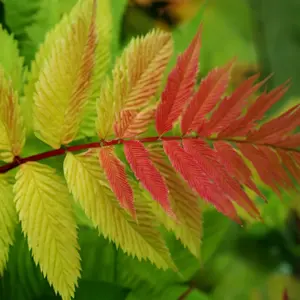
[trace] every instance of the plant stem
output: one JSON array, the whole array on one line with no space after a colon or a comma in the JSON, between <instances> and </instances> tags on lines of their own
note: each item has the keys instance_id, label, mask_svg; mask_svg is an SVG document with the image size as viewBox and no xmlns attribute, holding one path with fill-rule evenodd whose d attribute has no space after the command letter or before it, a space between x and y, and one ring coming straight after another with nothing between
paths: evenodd
<instances>
[{"instance_id":1,"label":"plant stem","mask_svg":"<svg viewBox=\"0 0 300 300\"><path fill-rule=\"evenodd\" d=\"M108 146L114 146L120 144L124 144L131 140L117 139L112 139L114 140L107 141L95 142L77 145L73 146L69 146L62 148L48 151L30 156L23 158L19 157L15 157L14 161L10 163L4 165L0 167L0 174L5 173L19 166L28 162L34 162L49 158L66 154L68 152L76 152L85 150L93 148L98 148ZM152 143L157 142L161 140L179 140L183 139L179 136L165 137L161 137L156 136L152 137L149 137L138 139L141 143ZM195 136L186 138L196 138Z\"/></svg>"},{"instance_id":2,"label":"plant stem","mask_svg":"<svg viewBox=\"0 0 300 300\"><path fill-rule=\"evenodd\" d=\"M127 143L133 140L133 139L128 140L124 139L112 139L114 140L106 141L96 142L81 144L73 146L66 146L59 149L52 150L30 156L24 158L20 157L15 157L14 161L6 164L0 167L0 174L5 173L19 166L28 162L34 162L49 158L66 154L68 152L76 152L86 150L93 148L98 148L102 147L113 146ZM183 136L168 136L162 137L158 136L148 137L136 139L142 143L152 143L164 141L178 141L190 139L204 139L212 141L218 141L218 138L210 138L192 135L188 136L181 137ZM283 147L277 147L273 145L265 144L261 143L255 143L255 145L266 146L276 149L280 149L288 151L296 152L300 153L300 151L296 149L287 148ZM251 142L246 140L224 139L219 139L225 142L244 143L252 144Z\"/></svg>"}]
</instances>

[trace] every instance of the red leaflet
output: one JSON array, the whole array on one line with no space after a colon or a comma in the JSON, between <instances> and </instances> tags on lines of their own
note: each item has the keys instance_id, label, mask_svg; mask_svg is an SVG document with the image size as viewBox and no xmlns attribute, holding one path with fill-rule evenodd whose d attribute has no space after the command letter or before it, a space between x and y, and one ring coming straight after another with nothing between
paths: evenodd
<instances>
[{"instance_id":1,"label":"red leaflet","mask_svg":"<svg viewBox=\"0 0 300 300\"><path fill-rule=\"evenodd\" d=\"M300 182L300 169L297 165L296 163L287 151L279 150L278 149L278 153L283 163L287 168L293 177L299 182Z\"/></svg>"},{"instance_id":2,"label":"red leaflet","mask_svg":"<svg viewBox=\"0 0 300 300\"><path fill-rule=\"evenodd\" d=\"M128 182L124 165L115 155L113 152L113 148L109 147L102 147L99 152L99 159L110 185L118 200L120 201L120 205L129 211L131 215L135 218L135 210L134 205L133 192L131 187Z\"/></svg>"},{"instance_id":3,"label":"red leaflet","mask_svg":"<svg viewBox=\"0 0 300 300\"><path fill-rule=\"evenodd\" d=\"M198 70L199 59L201 42L200 38L201 32L201 27L192 42L185 52L179 56L175 67L169 75L165 89L161 97L161 101L156 112L156 130L160 135L172 129L172 125L178 118L182 112L187 102L193 94L193 90L196 82L196 78Z\"/></svg>"},{"instance_id":4,"label":"red leaflet","mask_svg":"<svg viewBox=\"0 0 300 300\"><path fill-rule=\"evenodd\" d=\"M297 163L298 167L300 167L300 153L298 152L291 152L290 154L295 162Z\"/></svg>"},{"instance_id":5,"label":"red leaflet","mask_svg":"<svg viewBox=\"0 0 300 300\"><path fill-rule=\"evenodd\" d=\"M163 141L164 150L169 158L172 165L176 171L178 171L190 186L193 189L198 193L200 197L214 205L219 211L228 216L234 220L240 222L233 205L226 194L225 194L210 180L201 167L198 162L198 161L193 158L193 156L184 151L179 142L175 141Z\"/></svg>"},{"instance_id":6,"label":"red leaflet","mask_svg":"<svg viewBox=\"0 0 300 300\"><path fill-rule=\"evenodd\" d=\"M281 138L280 141L274 143L277 147L292 148L296 148L300 147L300 133L296 133L296 134L289 136Z\"/></svg>"},{"instance_id":7,"label":"red leaflet","mask_svg":"<svg viewBox=\"0 0 300 300\"><path fill-rule=\"evenodd\" d=\"M252 85L258 77L258 75L254 75L241 84L233 93L232 95L224 98L217 109L212 115L211 119L206 123L203 129L199 128L199 132L207 134L218 133L229 128L230 131L234 127L231 123L235 121L241 115L242 111L246 104L246 100L254 93L259 89L264 82L259 83L254 86ZM228 136L228 132L224 132L221 136Z\"/></svg>"},{"instance_id":8,"label":"red leaflet","mask_svg":"<svg viewBox=\"0 0 300 300\"><path fill-rule=\"evenodd\" d=\"M274 175L274 178L278 183L287 188L291 188L293 187L293 183L284 169L284 168L277 153L272 148L265 146L260 146L258 149L264 156L269 162L270 163L272 167L272 171Z\"/></svg>"},{"instance_id":9,"label":"red leaflet","mask_svg":"<svg viewBox=\"0 0 300 300\"><path fill-rule=\"evenodd\" d=\"M184 140L183 143L185 151L191 155L195 159L206 175L210 179L219 187L223 194L227 194L230 199L238 204L246 210L251 216L255 217L259 217L260 213L255 206L248 196L244 191L236 180L229 176L224 167L217 161L217 157L216 152L207 145L204 141L200 140Z\"/></svg>"},{"instance_id":10,"label":"red leaflet","mask_svg":"<svg viewBox=\"0 0 300 300\"><path fill-rule=\"evenodd\" d=\"M237 119L242 115L243 110L246 106L248 100L250 96L254 94L269 78L266 78L264 81L260 82L253 86L253 84L257 79L259 75L254 75L247 80L239 86L231 96L225 104L225 101L222 108L222 103L219 108L221 112L223 109L228 112L216 122L214 128L215 128L214 132L219 132L218 137L226 137L231 136L235 132L235 128L237 128L239 124L234 124ZM218 114L216 117L219 118Z\"/></svg>"},{"instance_id":11,"label":"red leaflet","mask_svg":"<svg viewBox=\"0 0 300 300\"><path fill-rule=\"evenodd\" d=\"M245 184L246 186L254 191L259 196L263 199L266 200L264 196L259 190L251 178L252 175L250 170L241 157L232 146L224 142L219 141L214 143L214 146L217 152L217 158L220 163L225 167L226 171L238 180L241 184Z\"/></svg>"},{"instance_id":12,"label":"red leaflet","mask_svg":"<svg viewBox=\"0 0 300 300\"><path fill-rule=\"evenodd\" d=\"M258 149L252 145L250 144L242 144L242 143L238 145L238 146L240 150L245 157L250 160L257 171L261 179L265 184L269 186L277 193L280 198L281 194L280 191L277 186L279 180L278 175L279 174L275 174L272 165L267 157Z\"/></svg>"},{"instance_id":13,"label":"red leaflet","mask_svg":"<svg viewBox=\"0 0 300 300\"><path fill-rule=\"evenodd\" d=\"M138 141L126 141L124 144L124 152L127 160L136 177L149 192L155 200L159 202L160 204L169 215L174 216L171 207L168 197L168 190L166 185L162 176L158 171L150 160L150 156L148 152L142 143Z\"/></svg>"},{"instance_id":14,"label":"red leaflet","mask_svg":"<svg viewBox=\"0 0 300 300\"><path fill-rule=\"evenodd\" d=\"M289 133L297 127L300 123L300 104L294 106L284 113L279 116L280 117L275 118L264 124L256 131L248 135L247 139L250 141L263 141L264 144L271 144L276 143L280 141L284 135Z\"/></svg>"},{"instance_id":15,"label":"red leaflet","mask_svg":"<svg viewBox=\"0 0 300 300\"><path fill-rule=\"evenodd\" d=\"M245 116L233 122L226 132L226 136L231 136L244 135L248 133L254 127L256 122L262 119L264 115L271 106L275 103L284 95L288 88L284 85L274 88L270 93L263 92L250 107L249 107ZM225 136L225 133L221 136Z\"/></svg>"},{"instance_id":16,"label":"red leaflet","mask_svg":"<svg viewBox=\"0 0 300 300\"><path fill-rule=\"evenodd\" d=\"M193 97L183 115L181 125L181 129L183 134L185 134L192 130L196 131L199 127L199 126L203 124L205 115L212 110L217 104L226 90L228 86L230 76L230 72L233 62L233 61L228 64L222 68L217 68L211 71L204 80L202 80L198 90Z\"/></svg>"}]
</instances>

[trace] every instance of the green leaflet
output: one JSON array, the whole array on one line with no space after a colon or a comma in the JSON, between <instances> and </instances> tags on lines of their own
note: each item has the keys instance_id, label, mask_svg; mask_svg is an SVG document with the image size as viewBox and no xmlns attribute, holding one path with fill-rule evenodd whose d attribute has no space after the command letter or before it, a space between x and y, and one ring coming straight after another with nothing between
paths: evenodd
<instances>
[{"instance_id":1,"label":"green leaflet","mask_svg":"<svg viewBox=\"0 0 300 300\"><path fill-rule=\"evenodd\" d=\"M230 220L219 213L215 211L209 210L204 213L204 220L203 224L204 224L203 232L204 232L201 250L201 260L204 264L211 258L219 247L221 242L225 239L226 234L227 234L231 224L232 224Z\"/></svg>"},{"instance_id":2,"label":"green leaflet","mask_svg":"<svg viewBox=\"0 0 300 300\"><path fill-rule=\"evenodd\" d=\"M120 55L121 49L122 51L120 37L121 33L121 29L123 24L123 16L126 6L128 2L127 0L111 0L111 10L113 13L113 17L112 21L113 26L112 41L112 63L114 63L116 57Z\"/></svg>"},{"instance_id":3,"label":"green leaflet","mask_svg":"<svg viewBox=\"0 0 300 300\"><path fill-rule=\"evenodd\" d=\"M1 280L2 286L2 290L0 287L0 299L28 300L37 299L44 294L54 294L54 293L46 279L40 271L39 267L34 262L30 250L29 250L27 241L21 231L21 227L20 225L16 227L15 242L11 248L6 272Z\"/></svg>"},{"instance_id":4,"label":"green leaflet","mask_svg":"<svg viewBox=\"0 0 300 300\"><path fill-rule=\"evenodd\" d=\"M17 224L17 217L14 203L13 198L12 185L8 181L7 175L0 175L0 235L0 277L2 276L8 259L9 247L13 244L15 228Z\"/></svg>"},{"instance_id":5,"label":"green leaflet","mask_svg":"<svg viewBox=\"0 0 300 300\"><path fill-rule=\"evenodd\" d=\"M122 209L116 200L106 181L104 174L100 168L97 158L89 154L74 155L68 152L64 164L65 176L70 190L76 199L81 205L85 211L86 215L93 221L95 227L98 227L100 233L105 237L115 242L117 247L121 247L124 252L130 255L135 256L140 260L144 259L148 259L158 267L163 269L176 268L173 263L168 250L155 226L155 218L147 204L143 201L139 199L139 194L136 195L135 203L136 207L138 224Z\"/></svg>"},{"instance_id":6,"label":"green leaflet","mask_svg":"<svg viewBox=\"0 0 300 300\"><path fill-rule=\"evenodd\" d=\"M0 64L3 68L7 79L11 79L13 87L16 91L20 91L22 83L23 75L22 71L23 63L23 59L21 56L20 58L17 42L15 41L13 36L8 34L6 30L4 30L0 23L0 43L2 48L0 52Z\"/></svg>"},{"instance_id":7,"label":"green leaflet","mask_svg":"<svg viewBox=\"0 0 300 300\"><path fill-rule=\"evenodd\" d=\"M53 287L55 291L61 295L63 300L70 299L74 294L75 289L80 273L80 259L78 250L77 233L75 219L73 215L71 202L69 196L66 186L59 176L55 174L55 170L50 167L34 162L25 164L21 167L16 175L16 183L14 187L15 195L15 201L23 232L27 238L35 263L39 265L43 273Z\"/></svg>"},{"instance_id":8,"label":"green leaflet","mask_svg":"<svg viewBox=\"0 0 300 300\"><path fill-rule=\"evenodd\" d=\"M25 57L25 62L28 66L33 59L39 46L43 41L48 30L50 30L60 19L63 13L68 12L73 4L74 5L77 0L25 0L27 1L19 0L4 0L5 18L5 22L16 37L20 45L21 54Z\"/></svg>"},{"instance_id":9,"label":"green leaflet","mask_svg":"<svg viewBox=\"0 0 300 300\"><path fill-rule=\"evenodd\" d=\"M178 299L182 296L186 294L185 293L191 289L188 285L170 285L164 290L158 293L156 293L150 290L145 287L133 291L127 296L126 300L138 300L142 299L149 300L155 299L159 300L172 299ZM190 294L183 299L192 300L208 300L211 298L206 295L198 290L195 289L188 293Z\"/></svg>"},{"instance_id":10,"label":"green leaflet","mask_svg":"<svg viewBox=\"0 0 300 300\"><path fill-rule=\"evenodd\" d=\"M104 282L91 280L87 281L83 280L80 284L79 288L77 289L76 294L74 299L77 300L98 300L99 298L100 297L106 300L124 300L127 294L128 294L128 290L124 289L121 287L111 283Z\"/></svg>"},{"instance_id":11,"label":"green leaflet","mask_svg":"<svg viewBox=\"0 0 300 300\"><path fill-rule=\"evenodd\" d=\"M218 65L222 65L233 57L237 57L238 63L255 64L257 60L257 56L253 38L251 14L251 10L245 1L227 0L226 2L222 0L217 0L213 1L208 1L202 15L203 29L203 41L207 41L203 45L201 52L201 73L205 74L212 68ZM222 49L220 52L220 45L222 45Z\"/></svg>"}]
</instances>

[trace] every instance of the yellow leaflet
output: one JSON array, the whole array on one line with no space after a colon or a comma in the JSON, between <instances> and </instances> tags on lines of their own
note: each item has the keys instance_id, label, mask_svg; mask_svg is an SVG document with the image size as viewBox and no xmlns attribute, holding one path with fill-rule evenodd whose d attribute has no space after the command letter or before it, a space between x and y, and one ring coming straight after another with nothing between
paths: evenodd
<instances>
[{"instance_id":1,"label":"yellow leaflet","mask_svg":"<svg viewBox=\"0 0 300 300\"><path fill-rule=\"evenodd\" d=\"M112 17L111 13L110 0L101 0L97 2L97 16L96 20L97 34L97 45L95 53L95 65L93 71L91 87L91 93L87 104L85 108L84 115L81 125L80 132L80 137L85 136L96 136L95 122L97 115L96 108L96 101L99 96L99 92L102 80L108 69L110 65L111 59L111 50L112 28Z\"/></svg>"},{"instance_id":2,"label":"yellow leaflet","mask_svg":"<svg viewBox=\"0 0 300 300\"><path fill-rule=\"evenodd\" d=\"M23 119L21 115L18 100L18 94L15 92L13 90L11 81L6 80L5 78L3 70L0 65L0 159L6 162L10 162L15 158L13 157L19 155L25 143L25 133L23 123Z\"/></svg>"},{"instance_id":3,"label":"yellow leaflet","mask_svg":"<svg viewBox=\"0 0 300 300\"><path fill-rule=\"evenodd\" d=\"M117 79L113 83L109 78L105 78L105 79L101 86L100 92L100 96L98 100L98 104L96 108L98 116L96 120L96 124L97 132L100 138L105 139L109 138L113 133L113 124L115 117L115 102L113 101L114 97L114 89L117 84ZM125 78L122 79L125 80Z\"/></svg>"},{"instance_id":4,"label":"yellow leaflet","mask_svg":"<svg viewBox=\"0 0 300 300\"><path fill-rule=\"evenodd\" d=\"M121 56L117 61L112 73L112 79L107 81L111 82L102 86L101 94L97 103L97 107L98 115L96 123L96 128L100 138L105 138L113 134L113 125L115 121L119 121L119 115L122 110L138 110L148 105L150 100L156 93L159 86L166 66L172 54L173 47L171 34L157 30L153 30L144 37L133 39ZM103 95L111 94L110 98L103 100ZM105 116L101 115L101 111L109 112ZM105 131L102 127L106 127Z\"/></svg>"},{"instance_id":5,"label":"yellow leaflet","mask_svg":"<svg viewBox=\"0 0 300 300\"><path fill-rule=\"evenodd\" d=\"M14 231L17 224L17 217L15 207L13 200L13 194L12 187L7 180L6 175L0 175L0 277L2 276L8 259L9 248L13 243L14 235Z\"/></svg>"},{"instance_id":6,"label":"yellow leaflet","mask_svg":"<svg viewBox=\"0 0 300 300\"><path fill-rule=\"evenodd\" d=\"M162 148L157 146L151 147L150 145L149 150L151 159L157 168L164 177L169 191L172 208L177 218L177 222L168 216L155 201L151 201L153 210L163 225L169 230L173 230L177 238L181 240L184 245L190 250L193 255L199 258L200 252L200 244L202 236L202 216L200 208L199 200L196 195L192 192L187 184L174 170L169 162L165 158Z\"/></svg>"},{"instance_id":7,"label":"yellow leaflet","mask_svg":"<svg viewBox=\"0 0 300 300\"><path fill-rule=\"evenodd\" d=\"M159 268L165 269L170 268L176 268L173 263L168 250L165 244L155 226L155 219L148 206L136 197L135 204L137 214L138 224L121 208L114 195L109 188L104 174L100 168L98 160L94 155L87 153L75 156L69 152L64 163L64 170L69 189L83 208L86 214L93 222L103 236L111 240L126 253L136 257L140 260L147 259L153 263Z\"/></svg>"},{"instance_id":8,"label":"yellow leaflet","mask_svg":"<svg viewBox=\"0 0 300 300\"><path fill-rule=\"evenodd\" d=\"M35 59L31 64L30 73L28 73L27 84L24 88L25 97L22 103L22 107L25 115L26 124L30 134L33 129L33 123L32 119L33 109L33 97L36 90L35 85L39 78L42 68L46 62L50 55L53 49L53 46L57 40L65 39L68 35L68 29L72 22L77 22L79 17L83 16L87 17L86 15L88 11L92 9L92 0L79 0L73 8L69 15L65 15L57 25L51 30L46 34L45 41L40 47L36 54Z\"/></svg>"},{"instance_id":9,"label":"yellow leaflet","mask_svg":"<svg viewBox=\"0 0 300 300\"><path fill-rule=\"evenodd\" d=\"M0 43L1 47L0 56L0 66L2 66L8 79L11 79L13 87L16 91L20 90L22 82L22 74L23 58L19 56L19 52L17 43L12 36L8 34L6 30L4 30L0 23Z\"/></svg>"},{"instance_id":10,"label":"yellow leaflet","mask_svg":"<svg viewBox=\"0 0 300 300\"><path fill-rule=\"evenodd\" d=\"M95 6L90 17L84 18L84 13L77 19L68 25L66 38L62 37L54 41L53 48L41 69L40 75L35 87L33 114L34 116L34 127L36 135L42 140L54 148L59 148L63 144L68 144L75 138L78 131L85 105L88 99L92 72L94 65L96 43Z\"/></svg>"},{"instance_id":11,"label":"yellow leaflet","mask_svg":"<svg viewBox=\"0 0 300 300\"><path fill-rule=\"evenodd\" d=\"M68 191L63 181L55 172L52 168L35 162L31 162L21 166L16 175L16 183L14 188L16 205L23 232L27 237L29 247L32 251L33 258L36 264L39 264L41 270L55 290L61 295L63 300L70 300L74 295L75 288L80 274L80 257L78 252L79 246L77 240L77 235L76 224Z\"/></svg>"}]
</instances>

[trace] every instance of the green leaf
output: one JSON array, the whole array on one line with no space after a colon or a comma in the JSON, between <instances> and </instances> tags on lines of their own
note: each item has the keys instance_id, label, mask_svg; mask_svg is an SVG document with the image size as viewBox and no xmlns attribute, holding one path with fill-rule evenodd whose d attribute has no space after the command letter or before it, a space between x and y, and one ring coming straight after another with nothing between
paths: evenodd
<instances>
[{"instance_id":1,"label":"green leaf","mask_svg":"<svg viewBox=\"0 0 300 300\"><path fill-rule=\"evenodd\" d=\"M25 58L26 65L29 65L34 58L34 56L40 45L44 40L47 33L53 26L59 22L64 13L68 13L78 0L26 0L26 3L22 0L3 0L5 13L5 22L16 37L19 43L21 53Z\"/></svg>"},{"instance_id":2,"label":"green leaf","mask_svg":"<svg viewBox=\"0 0 300 300\"><path fill-rule=\"evenodd\" d=\"M158 293L166 289L169 285L180 284L189 281L194 274L199 269L200 265L199 261L185 248L180 241L176 240L175 236L168 232L164 232L164 236L167 242L167 245L170 250L173 259L180 273L169 270L163 271L156 268L156 267L145 261L140 262L136 259L123 255L118 255L117 258L118 264L116 270L118 276L117 279L118 284L133 289L139 289L146 286L153 292Z\"/></svg>"},{"instance_id":3,"label":"green leaf","mask_svg":"<svg viewBox=\"0 0 300 300\"><path fill-rule=\"evenodd\" d=\"M21 226L17 226L15 237L15 241L10 251L7 269L2 280L0 278L0 284L3 288L2 295L0 291L0 299L29 300L36 299L46 293L49 294L54 293L49 284L40 271L39 267L34 262L26 240L21 231Z\"/></svg>"},{"instance_id":4,"label":"green leaf","mask_svg":"<svg viewBox=\"0 0 300 300\"><path fill-rule=\"evenodd\" d=\"M22 83L23 76L22 72L23 60L19 53L17 42L12 35L9 35L7 31L3 29L0 23L0 43L2 48L0 54L0 64L3 68L7 79L11 79L13 88L17 91L20 91Z\"/></svg>"},{"instance_id":5,"label":"green leaf","mask_svg":"<svg viewBox=\"0 0 300 300\"><path fill-rule=\"evenodd\" d=\"M214 1L208 1L205 9L203 13L203 35L202 40L205 41L201 50L201 73L205 74L212 68L225 63L233 57L237 57L239 63L246 63L255 64L257 59L256 54L252 28L251 11L246 1L230 0L225 1L221 0L216 0Z\"/></svg>"},{"instance_id":6,"label":"green leaf","mask_svg":"<svg viewBox=\"0 0 300 300\"><path fill-rule=\"evenodd\" d=\"M225 300L234 300L249 299L249 295L251 294L252 290L257 288L264 283L267 277L267 274L263 272L260 272L258 268L250 262L248 263L245 261L232 254L226 254L218 256L216 260L215 258L213 269L208 272L213 272L216 268L222 276L219 280L212 293L211 299L218 300L220 299Z\"/></svg>"},{"instance_id":7,"label":"green leaf","mask_svg":"<svg viewBox=\"0 0 300 300\"><path fill-rule=\"evenodd\" d=\"M202 263L206 263L213 255L218 248L223 240L225 239L232 221L218 212L211 210L207 210L203 215L204 219L203 224L203 237L201 251L201 259Z\"/></svg>"},{"instance_id":8,"label":"green leaf","mask_svg":"<svg viewBox=\"0 0 300 300\"><path fill-rule=\"evenodd\" d=\"M108 240L98 234L97 230L88 227L82 226L79 231L79 240L81 252L82 276L81 275L82 280L90 281L92 280L113 283L116 281L116 271L118 262L118 257L121 251L116 249L115 245Z\"/></svg>"},{"instance_id":9,"label":"green leaf","mask_svg":"<svg viewBox=\"0 0 300 300\"><path fill-rule=\"evenodd\" d=\"M78 300L99 300L99 296L103 297L103 299L108 300L124 300L128 292L127 290L120 287L114 284L109 283L105 282L93 281L88 281L82 280L79 287L76 292L75 298L73 299Z\"/></svg>"},{"instance_id":10,"label":"green leaf","mask_svg":"<svg viewBox=\"0 0 300 300\"><path fill-rule=\"evenodd\" d=\"M138 300L142 299L149 300L155 299L160 300L167 300L180 299L180 297L185 296L184 299L189 300L209 300L210 298L205 294L198 290L194 288L192 288L186 285L170 285L164 290L159 293L152 292L146 287L132 291L127 297L126 300Z\"/></svg>"},{"instance_id":11,"label":"green leaf","mask_svg":"<svg viewBox=\"0 0 300 300\"><path fill-rule=\"evenodd\" d=\"M0 237L0 278L2 276L8 260L9 247L13 244L14 238L14 234L15 228L17 224L17 217L15 207L13 200L13 193L12 186L9 182L7 176L1 174L0 177Z\"/></svg>"},{"instance_id":12,"label":"green leaf","mask_svg":"<svg viewBox=\"0 0 300 300\"><path fill-rule=\"evenodd\" d=\"M78 251L77 233L75 220L72 210L72 205L70 200L68 191L63 181L51 167L34 162L30 162L21 166L16 176L16 183L14 187L15 195L15 201L23 231L28 240L28 244L31 250L35 263L39 265L43 273L56 292L60 294L64 300L70 299L74 294L75 289L80 273L80 259Z\"/></svg>"},{"instance_id":13,"label":"green leaf","mask_svg":"<svg viewBox=\"0 0 300 300\"><path fill-rule=\"evenodd\" d=\"M126 6L128 2L127 0L111 0L111 11L113 12L113 16L112 21L113 21L112 38L113 36L112 43L112 63L114 63L116 57L119 56L121 49L121 43L120 39L122 24L123 26L122 20L123 22L123 16Z\"/></svg>"}]
</instances>

